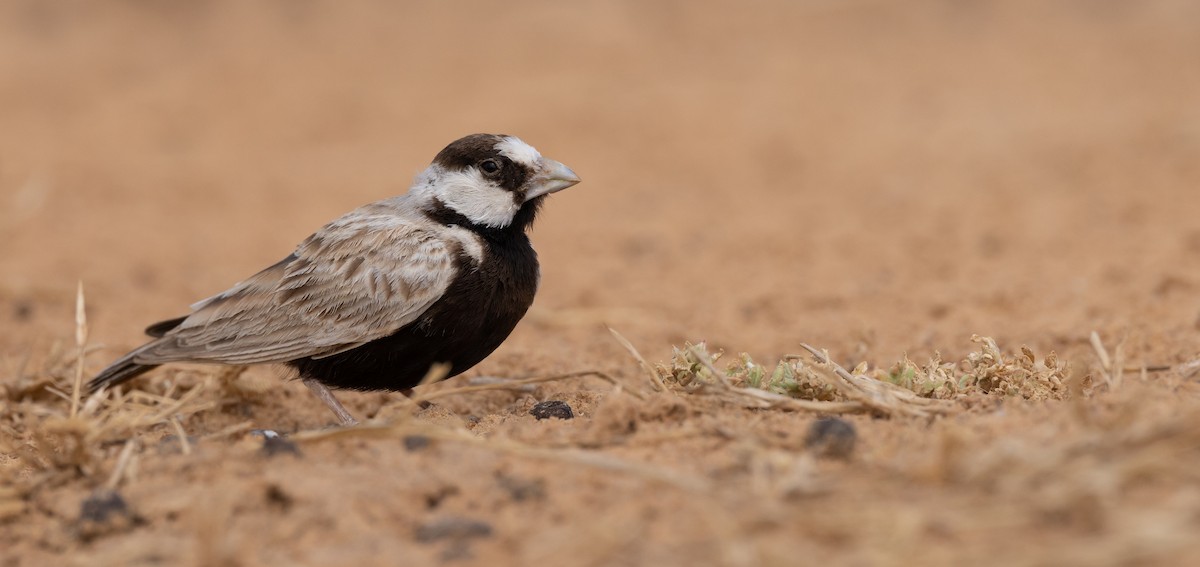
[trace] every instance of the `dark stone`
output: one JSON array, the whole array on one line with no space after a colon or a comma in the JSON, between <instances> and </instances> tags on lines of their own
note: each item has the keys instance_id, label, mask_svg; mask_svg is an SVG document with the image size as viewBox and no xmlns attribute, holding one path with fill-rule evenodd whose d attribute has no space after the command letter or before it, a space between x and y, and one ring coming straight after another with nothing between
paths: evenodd
<instances>
[{"instance_id":1,"label":"dark stone","mask_svg":"<svg viewBox=\"0 0 1200 567\"><path fill-rule=\"evenodd\" d=\"M17 321L24 322L31 320L33 318L34 310L34 306L32 302L27 300L22 300L14 301L13 310L13 316Z\"/></svg>"},{"instance_id":2,"label":"dark stone","mask_svg":"<svg viewBox=\"0 0 1200 567\"><path fill-rule=\"evenodd\" d=\"M816 420L810 425L805 441L805 446L819 456L845 459L851 455L855 446L857 435L855 427L847 421L836 417L823 417Z\"/></svg>"},{"instance_id":3,"label":"dark stone","mask_svg":"<svg viewBox=\"0 0 1200 567\"><path fill-rule=\"evenodd\" d=\"M267 457L272 457L287 454L297 457L301 456L300 450L295 443L280 435L270 430L269 435L264 431L263 438L263 443L260 450L261 454Z\"/></svg>"},{"instance_id":4,"label":"dark stone","mask_svg":"<svg viewBox=\"0 0 1200 567\"><path fill-rule=\"evenodd\" d=\"M480 520L457 517L450 517L424 523L418 526L415 531L415 537L418 542L429 543L441 540L464 540L491 536L494 532L491 525Z\"/></svg>"},{"instance_id":5,"label":"dark stone","mask_svg":"<svg viewBox=\"0 0 1200 567\"><path fill-rule=\"evenodd\" d=\"M145 524L145 520L136 514L117 491L103 490L98 490L82 502L79 519L75 526L77 535L84 541L90 541L109 534L125 532L137 526Z\"/></svg>"},{"instance_id":6,"label":"dark stone","mask_svg":"<svg viewBox=\"0 0 1200 567\"><path fill-rule=\"evenodd\" d=\"M406 450L410 452L414 452L428 448L431 444L430 438L420 435L408 435L403 438L403 443Z\"/></svg>"},{"instance_id":7,"label":"dark stone","mask_svg":"<svg viewBox=\"0 0 1200 567\"><path fill-rule=\"evenodd\" d=\"M541 402L537 404L531 409L530 414L539 420L555 417L566 420L575 417L571 408L566 402L555 400Z\"/></svg>"},{"instance_id":8,"label":"dark stone","mask_svg":"<svg viewBox=\"0 0 1200 567\"><path fill-rule=\"evenodd\" d=\"M115 491L102 490L95 493L83 501L81 508L80 521L85 522L106 523L113 519L121 517L127 517L131 515L130 509L124 499Z\"/></svg>"},{"instance_id":9,"label":"dark stone","mask_svg":"<svg viewBox=\"0 0 1200 567\"><path fill-rule=\"evenodd\" d=\"M264 496L268 505L284 513L289 512L294 503L294 498L277 485L271 483L267 488Z\"/></svg>"},{"instance_id":10,"label":"dark stone","mask_svg":"<svg viewBox=\"0 0 1200 567\"><path fill-rule=\"evenodd\" d=\"M512 499L519 502L529 500L542 500L545 496L545 489L544 482L540 479L529 480L511 476L503 473L497 473L496 478L498 485L509 494Z\"/></svg>"},{"instance_id":11,"label":"dark stone","mask_svg":"<svg viewBox=\"0 0 1200 567\"><path fill-rule=\"evenodd\" d=\"M435 509L441 505L443 501L460 493L459 489L456 486L448 485L440 488L435 491L425 494L425 501L427 509Z\"/></svg>"}]
</instances>

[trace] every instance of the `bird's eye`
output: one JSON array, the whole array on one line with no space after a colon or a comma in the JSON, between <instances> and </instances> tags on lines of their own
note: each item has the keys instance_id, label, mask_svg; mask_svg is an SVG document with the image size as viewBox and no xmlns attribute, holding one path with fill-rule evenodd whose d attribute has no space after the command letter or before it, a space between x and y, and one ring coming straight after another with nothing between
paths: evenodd
<instances>
[{"instance_id":1,"label":"bird's eye","mask_svg":"<svg viewBox=\"0 0 1200 567\"><path fill-rule=\"evenodd\" d=\"M492 159L488 159L481 162L479 168L487 175L493 175L499 172L501 168L499 164L496 160Z\"/></svg>"}]
</instances>

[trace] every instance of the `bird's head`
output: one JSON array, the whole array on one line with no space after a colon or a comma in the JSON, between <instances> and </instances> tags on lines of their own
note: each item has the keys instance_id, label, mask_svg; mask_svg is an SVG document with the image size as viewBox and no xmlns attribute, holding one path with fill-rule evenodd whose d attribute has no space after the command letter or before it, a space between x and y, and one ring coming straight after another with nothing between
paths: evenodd
<instances>
[{"instance_id":1,"label":"bird's head","mask_svg":"<svg viewBox=\"0 0 1200 567\"><path fill-rule=\"evenodd\" d=\"M460 216L472 225L491 230L509 228L524 230L532 221L545 196L579 183L580 179L571 169L556 161L542 156L536 149L511 135L473 134L454 141L438 153L429 167L418 176L412 190L423 201L423 205L435 213L440 209L456 217Z\"/></svg>"}]
</instances>

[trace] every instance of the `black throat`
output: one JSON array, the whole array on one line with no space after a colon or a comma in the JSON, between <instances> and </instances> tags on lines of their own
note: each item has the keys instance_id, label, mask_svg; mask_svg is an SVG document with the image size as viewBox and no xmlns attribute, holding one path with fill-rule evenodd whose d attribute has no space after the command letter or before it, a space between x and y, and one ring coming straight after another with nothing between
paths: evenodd
<instances>
[{"instance_id":1,"label":"black throat","mask_svg":"<svg viewBox=\"0 0 1200 567\"><path fill-rule=\"evenodd\" d=\"M438 199L434 199L433 206L425 211L428 218L443 225L453 225L462 227L472 231L490 242L497 243L508 241L517 238L525 237L526 232L533 223L545 197L539 196L530 201L523 204L514 217L512 223L504 227L493 227L477 224L464 215L450 208Z\"/></svg>"}]
</instances>

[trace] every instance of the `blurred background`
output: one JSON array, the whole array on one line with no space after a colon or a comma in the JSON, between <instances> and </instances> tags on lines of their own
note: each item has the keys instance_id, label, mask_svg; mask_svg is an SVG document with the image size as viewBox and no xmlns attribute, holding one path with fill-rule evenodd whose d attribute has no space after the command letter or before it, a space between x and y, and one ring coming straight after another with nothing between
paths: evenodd
<instances>
[{"instance_id":1,"label":"blurred background","mask_svg":"<svg viewBox=\"0 0 1200 567\"><path fill-rule=\"evenodd\" d=\"M524 372L599 365L619 351L600 324L611 324L635 341L652 361L667 357L669 345L698 339L767 357L793 351L800 340L828 346L844 356L888 363L904 352L967 351L972 332L1061 351L1080 346L1091 329L1135 336L1135 354L1172 362L1200 348L1200 33L1200 2L919 0L486 2L140 2L6 2L0 5L0 324L0 345L12 353L71 336L74 286L81 279L88 290L93 339L116 350L138 344L140 329L275 262L314 229L360 204L398 194L447 142L472 132L513 133L576 170L585 182L551 198L533 234L543 262L543 290L528 320L482 371Z\"/></svg>"}]
</instances>

